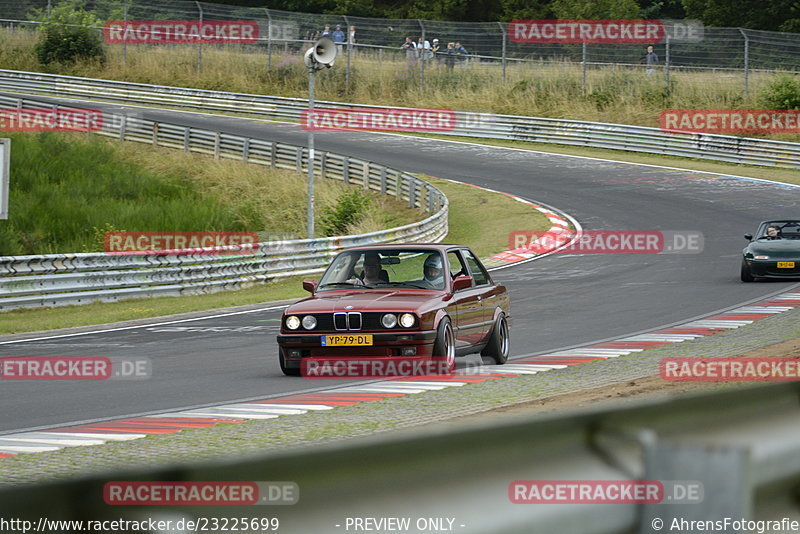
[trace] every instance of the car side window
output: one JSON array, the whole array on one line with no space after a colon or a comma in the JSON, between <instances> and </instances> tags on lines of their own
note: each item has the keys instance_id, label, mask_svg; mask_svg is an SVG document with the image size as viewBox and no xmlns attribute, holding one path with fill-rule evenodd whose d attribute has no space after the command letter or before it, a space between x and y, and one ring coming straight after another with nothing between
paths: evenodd
<instances>
[{"instance_id":1,"label":"car side window","mask_svg":"<svg viewBox=\"0 0 800 534\"><path fill-rule=\"evenodd\" d=\"M450 271L451 279L455 279L458 276L463 275L467 275L468 271L466 267L463 263L459 255L454 251L450 251L447 255Z\"/></svg>"},{"instance_id":2,"label":"car side window","mask_svg":"<svg viewBox=\"0 0 800 534\"><path fill-rule=\"evenodd\" d=\"M463 250L462 252L469 268L469 274L473 277L476 286L484 285L489 283L490 279L488 274L483 267L469 250Z\"/></svg>"}]
</instances>

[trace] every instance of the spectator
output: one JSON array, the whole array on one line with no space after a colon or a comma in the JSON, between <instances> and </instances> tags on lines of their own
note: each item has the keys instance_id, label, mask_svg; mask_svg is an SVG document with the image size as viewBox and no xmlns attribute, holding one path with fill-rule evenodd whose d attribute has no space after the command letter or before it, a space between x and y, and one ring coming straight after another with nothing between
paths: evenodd
<instances>
[{"instance_id":1,"label":"spectator","mask_svg":"<svg viewBox=\"0 0 800 534\"><path fill-rule=\"evenodd\" d=\"M323 30L320 36L321 38L324 37L331 38L331 34L330 25L325 25Z\"/></svg>"},{"instance_id":2,"label":"spectator","mask_svg":"<svg viewBox=\"0 0 800 534\"><path fill-rule=\"evenodd\" d=\"M345 42L345 34L342 30L340 25L336 25L336 27L332 34L332 39L335 43L339 44Z\"/></svg>"},{"instance_id":3,"label":"spectator","mask_svg":"<svg viewBox=\"0 0 800 534\"><path fill-rule=\"evenodd\" d=\"M441 59L439 55L440 54L440 50L439 39L435 38L432 42L431 51L431 57L433 57L438 61Z\"/></svg>"},{"instance_id":4,"label":"spectator","mask_svg":"<svg viewBox=\"0 0 800 534\"><path fill-rule=\"evenodd\" d=\"M466 66L467 59L468 57L468 53L466 49L462 46L460 42L455 42L454 47L454 53L460 65Z\"/></svg>"},{"instance_id":5,"label":"spectator","mask_svg":"<svg viewBox=\"0 0 800 534\"><path fill-rule=\"evenodd\" d=\"M348 41L347 41L349 45L355 45L356 43L356 27L354 26L350 26L349 29Z\"/></svg>"},{"instance_id":6,"label":"spectator","mask_svg":"<svg viewBox=\"0 0 800 534\"><path fill-rule=\"evenodd\" d=\"M416 64L417 56L417 48L415 43L411 37L406 37L404 42L401 46L402 49L406 50L407 65L409 69Z\"/></svg>"},{"instance_id":7,"label":"spectator","mask_svg":"<svg viewBox=\"0 0 800 534\"><path fill-rule=\"evenodd\" d=\"M659 60L657 55L654 51L653 46L648 46L646 54L644 57L644 61L647 66L646 74L649 76L654 73L654 69L653 65L657 65Z\"/></svg>"},{"instance_id":8,"label":"spectator","mask_svg":"<svg viewBox=\"0 0 800 534\"><path fill-rule=\"evenodd\" d=\"M447 48L444 53L444 60L445 64L448 69L453 69L454 67L456 58L455 53L455 46L453 42L449 42L447 45Z\"/></svg>"},{"instance_id":9,"label":"spectator","mask_svg":"<svg viewBox=\"0 0 800 534\"><path fill-rule=\"evenodd\" d=\"M337 24L335 29L332 34L332 39L336 45L337 50L337 54L341 55L343 51L343 44L345 41L345 34L343 30L342 32L341 26Z\"/></svg>"},{"instance_id":10,"label":"spectator","mask_svg":"<svg viewBox=\"0 0 800 534\"><path fill-rule=\"evenodd\" d=\"M420 37L417 46L418 56L425 61L426 61L432 58L431 51L431 46L429 41L422 38L424 37Z\"/></svg>"}]
</instances>

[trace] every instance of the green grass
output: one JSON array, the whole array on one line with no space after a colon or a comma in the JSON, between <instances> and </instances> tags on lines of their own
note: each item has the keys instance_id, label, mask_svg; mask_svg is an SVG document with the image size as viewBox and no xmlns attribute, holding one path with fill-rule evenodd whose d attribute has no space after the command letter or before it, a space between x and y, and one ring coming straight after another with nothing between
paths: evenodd
<instances>
[{"instance_id":1,"label":"green grass","mask_svg":"<svg viewBox=\"0 0 800 534\"><path fill-rule=\"evenodd\" d=\"M107 323L266 302L301 297L308 294L302 290L299 277L268 284L257 284L242 290L194 296L135 299L111 303L94 303L86 305L55 308L15 310L0 314L0 334L28 332ZM537 211L504 195L486 192L469 186L455 184L441 180L431 179L451 200L450 211L450 231L444 241L470 245L481 258L507 249L508 233L521 229L549 229L550 221Z\"/></svg>"},{"instance_id":2,"label":"green grass","mask_svg":"<svg viewBox=\"0 0 800 534\"><path fill-rule=\"evenodd\" d=\"M44 134L12 134L12 173L8 221L0 221L0 255L17 255L103 251L103 235L109 231L242 231L302 237L306 225L306 193L305 178L291 171L269 169L262 166L184 153L178 150L117 141L96 136L48 133ZM369 205L364 216L347 228L348 233L368 232L409 223L420 219L420 213L407 208L403 202L377 194L369 194ZM318 225L326 209L335 205L343 194L354 187L331 180L318 180L316 191Z\"/></svg>"}]
</instances>

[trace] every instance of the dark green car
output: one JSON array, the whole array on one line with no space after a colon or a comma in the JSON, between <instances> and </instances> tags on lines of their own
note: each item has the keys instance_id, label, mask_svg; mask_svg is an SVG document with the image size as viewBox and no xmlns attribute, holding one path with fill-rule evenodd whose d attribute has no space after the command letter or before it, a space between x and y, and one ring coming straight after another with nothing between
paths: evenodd
<instances>
[{"instance_id":1,"label":"dark green car","mask_svg":"<svg viewBox=\"0 0 800 534\"><path fill-rule=\"evenodd\" d=\"M795 278L800 278L800 220L791 220L783 219L761 222L755 236L745 233L745 237L750 243L744 248L741 270L741 281L746 282L751 282L758 278L772 278L776 279Z\"/></svg>"}]
</instances>

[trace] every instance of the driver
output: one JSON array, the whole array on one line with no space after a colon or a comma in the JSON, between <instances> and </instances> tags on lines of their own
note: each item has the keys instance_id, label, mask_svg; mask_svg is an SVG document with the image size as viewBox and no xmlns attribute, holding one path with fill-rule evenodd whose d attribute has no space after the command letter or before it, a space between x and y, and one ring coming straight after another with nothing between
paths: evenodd
<instances>
[{"instance_id":1,"label":"driver","mask_svg":"<svg viewBox=\"0 0 800 534\"><path fill-rule=\"evenodd\" d=\"M779 226L771 225L767 227L766 234L762 238L773 240L777 239L781 239L780 231Z\"/></svg>"},{"instance_id":2,"label":"driver","mask_svg":"<svg viewBox=\"0 0 800 534\"><path fill-rule=\"evenodd\" d=\"M444 287L443 268L441 255L437 253L433 253L428 256L425 261L423 266L424 278L423 283L433 289L443 289Z\"/></svg>"},{"instance_id":3,"label":"driver","mask_svg":"<svg viewBox=\"0 0 800 534\"><path fill-rule=\"evenodd\" d=\"M363 264L364 268L363 276L361 280L364 285L374 285L383 282L381 278L381 264L379 256L377 253L366 253Z\"/></svg>"}]
</instances>

